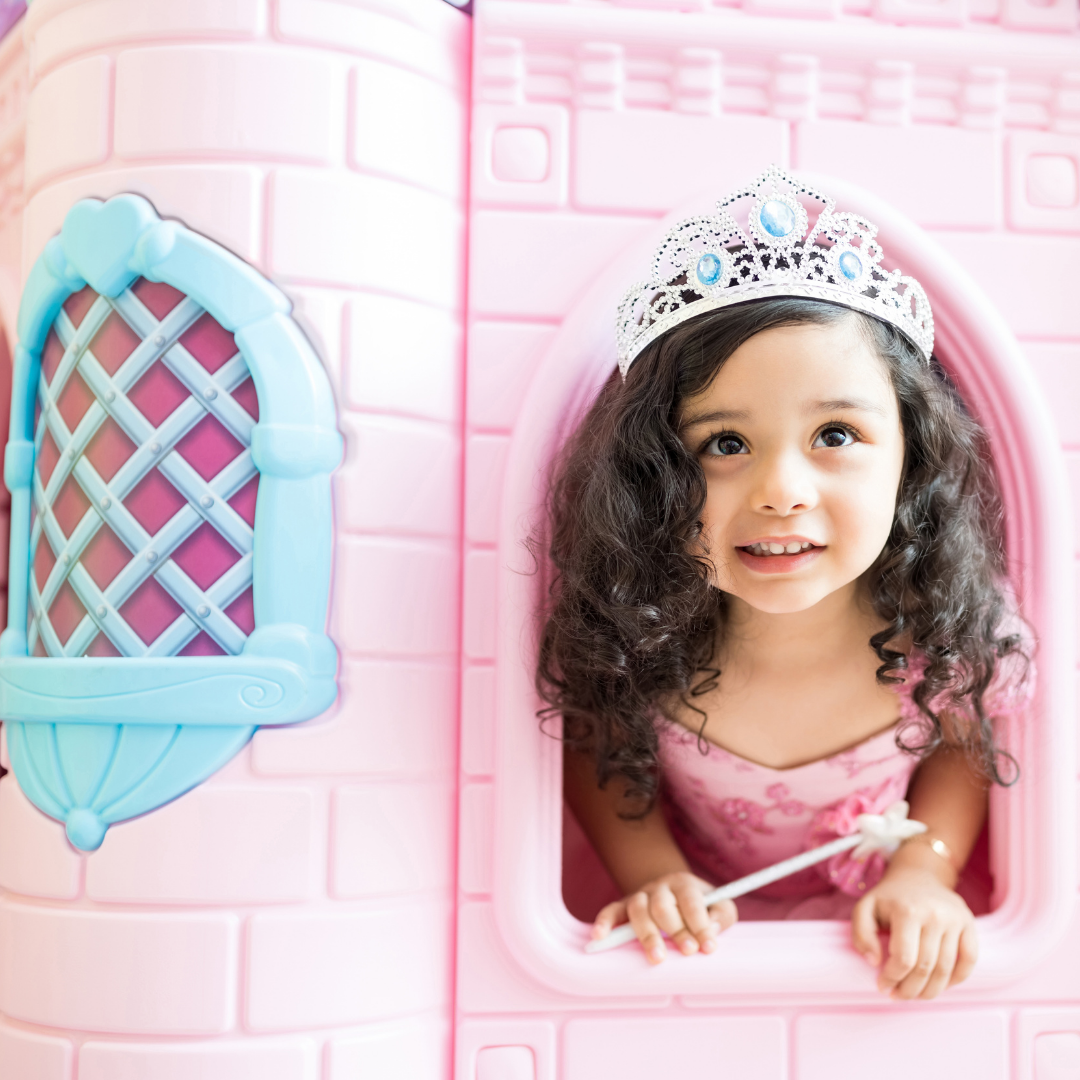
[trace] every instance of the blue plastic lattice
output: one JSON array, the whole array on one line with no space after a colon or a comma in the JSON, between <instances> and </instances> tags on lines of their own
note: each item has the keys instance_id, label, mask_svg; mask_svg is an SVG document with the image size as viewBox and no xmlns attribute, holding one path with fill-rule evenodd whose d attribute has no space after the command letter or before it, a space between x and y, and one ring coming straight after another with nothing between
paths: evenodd
<instances>
[{"instance_id":1,"label":"blue plastic lattice","mask_svg":"<svg viewBox=\"0 0 1080 1080\"><path fill-rule=\"evenodd\" d=\"M177 223L161 221L145 199L128 195L77 203L32 269L20 309L5 477L12 499L8 629L0 637L0 714L6 721L12 766L23 791L44 812L66 823L70 841L88 851L100 846L108 825L154 809L201 782L235 754L259 724L291 723L322 713L336 698L336 650L325 633L332 537L329 477L342 453L329 383L317 358L289 315L289 302L272 284L228 251ZM230 432L242 451L209 478L190 468L175 444L208 415ZM239 556L214 582L200 588L178 563L177 547L208 522ZM156 530L148 530L124 505L125 496L154 468L183 496L183 506ZM214 371L200 370L178 339L204 310L233 336L238 353ZM155 425L131 400L132 386L158 361L189 391L184 402ZM160 633L148 639L137 620L120 615L126 600L152 579L179 612ZM93 327L118 314L139 342L111 375L90 348ZM132 556L104 587L85 566L87 545L107 523ZM118 425L134 449L107 481L93 463L92 437L109 420ZM175 287L185 298L163 318L154 318L131 287L138 277ZM59 396L75 371L94 397L73 428L64 421ZM253 528L228 506L230 495L257 472L260 478ZM89 504L65 532L55 510L65 484L75 482ZM67 587L84 613L61 640L53 604ZM89 285L98 296L76 329L61 308L67 297ZM226 610L251 580L254 627L247 635ZM42 351L53 328L64 351L52 376L42 380ZM257 423L234 398L249 371L259 401ZM46 542L57 561L40 582L31 575L31 556ZM173 655L202 634L224 655ZM60 455L46 477L35 465L47 437ZM107 641L114 655L91 655L94 641ZM35 431L35 398L42 414Z\"/></svg>"}]
</instances>

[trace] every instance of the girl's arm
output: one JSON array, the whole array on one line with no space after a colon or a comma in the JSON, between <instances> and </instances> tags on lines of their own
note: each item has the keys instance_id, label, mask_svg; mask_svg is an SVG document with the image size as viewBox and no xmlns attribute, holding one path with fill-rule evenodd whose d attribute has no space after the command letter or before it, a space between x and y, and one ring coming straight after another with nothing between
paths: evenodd
<instances>
[{"instance_id":1,"label":"girl's arm","mask_svg":"<svg viewBox=\"0 0 1080 1080\"><path fill-rule=\"evenodd\" d=\"M945 988L965 979L975 964L978 949L974 918L966 904L953 890L984 823L987 807L987 783L963 748L945 744L919 765L909 790L910 816L928 825L926 838L907 842L895 853L881 882L857 904L852 917L854 947L876 968L882 959L878 927L889 929L889 954L878 978L879 989L897 998L933 998ZM937 853L926 839L944 842L949 856Z\"/></svg>"},{"instance_id":2,"label":"girl's arm","mask_svg":"<svg viewBox=\"0 0 1080 1080\"><path fill-rule=\"evenodd\" d=\"M625 783L616 777L602 790L597 783L594 763L590 756L569 752L564 753L564 790L567 803L601 859L624 894L624 899L606 906L595 919L593 937L602 938L617 924L629 919L651 963L661 962L666 952L661 931L668 934L682 953L711 952L715 947L715 934L736 922L736 909L730 900L706 909L701 897L713 887L693 874L671 835L658 804L640 819L623 819Z\"/></svg>"}]
</instances>

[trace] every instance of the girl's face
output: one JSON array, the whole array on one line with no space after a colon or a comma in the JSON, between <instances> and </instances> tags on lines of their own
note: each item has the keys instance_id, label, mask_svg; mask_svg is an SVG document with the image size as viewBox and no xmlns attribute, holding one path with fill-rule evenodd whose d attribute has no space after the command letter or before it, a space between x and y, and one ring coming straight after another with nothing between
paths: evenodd
<instances>
[{"instance_id":1,"label":"girl's face","mask_svg":"<svg viewBox=\"0 0 1080 1080\"><path fill-rule=\"evenodd\" d=\"M890 532L903 465L904 445L898 406L884 363L866 342L854 316L829 325L806 324L769 329L754 336L733 353L706 390L683 403L680 436L702 465L707 483L703 538L714 568L713 585L761 611L778 614L802 611L856 580L876 560Z\"/></svg>"}]
</instances>

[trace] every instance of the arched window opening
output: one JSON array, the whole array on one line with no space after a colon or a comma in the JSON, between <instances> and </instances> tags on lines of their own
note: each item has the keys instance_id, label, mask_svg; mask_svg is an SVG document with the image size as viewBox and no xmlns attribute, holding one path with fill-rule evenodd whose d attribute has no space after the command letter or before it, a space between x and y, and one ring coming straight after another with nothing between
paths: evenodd
<instances>
[{"instance_id":1,"label":"arched window opening","mask_svg":"<svg viewBox=\"0 0 1080 1080\"><path fill-rule=\"evenodd\" d=\"M642 271L671 224L712 207L709 194L659 222L600 274L559 329L533 377L510 447L501 505L495 686L498 733L494 741L494 842L492 900L499 935L517 962L542 985L571 995L638 999L661 993L708 995L710 1001L802 988L845 993L862 987L863 968L849 949L850 930L841 921L743 922L724 935L722 987L706 964L672 964L654 970L619 952L586 957L587 921L613 893L613 885L576 823L563 815L561 748L551 725L539 725L534 681L536 617L546 585L523 541L544 520L542 464L551 461L616 365L610 317L635 270ZM891 256L923 284L933 304L939 356L967 404L987 429L1005 506L1009 574L1026 617L1038 640L1036 697L1030 712L997 734L1021 764L1021 781L1012 788L991 791L991 822L968 866L980 878L980 959L970 986L989 987L1017 978L1064 934L1071 917L1076 871L1073 799L1074 672L1071 552L1058 541L1066 534L1067 478L1045 405L1020 349L1001 317L957 263L930 237L879 199L834 178L805 177L878 225Z\"/></svg>"}]
</instances>

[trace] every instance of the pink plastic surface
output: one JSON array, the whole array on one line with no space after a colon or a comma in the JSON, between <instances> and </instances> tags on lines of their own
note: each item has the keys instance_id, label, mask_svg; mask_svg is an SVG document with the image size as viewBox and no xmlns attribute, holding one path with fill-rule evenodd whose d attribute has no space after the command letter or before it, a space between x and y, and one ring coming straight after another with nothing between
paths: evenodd
<instances>
[{"instance_id":1,"label":"pink plastic surface","mask_svg":"<svg viewBox=\"0 0 1080 1080\"><path fill-rule=\"evenodd\" d=\"M332 0L179 0L175 2L43 0L0 46L0 322L12 341L21 279L76 199L131 191L239 254L282 287L330 373L348 453L335 481L336 552L329 628L341 652L341 696L330 714L294 729L264 732L216 777L160 811L129 823L87 860L24 799L10 773L0 781L0 1074L12 1080L344 1080L360 1076L446 1077L451 1070L461 413L463 353L465 163L470 19L440 0L339 3ZM217 432L192 432L181 452L205 476L236 451ZM209 370L233 354L230 337L205 320L190 329L186 343ZM202 582L219 573L230 554L198 534L179 556ZM160 372L140 388L139 408L154 419L176 406L176 386ZM135 494L134 512L154 524L174 508L171 493L160 485ZM98 449L106 473L129 450L118 437ZM166 614L150 603L132 619L149 634ZM106 576L118 555L102 542L95 567Z\"/></svg>"},{"instance_id":2,"label":"pink plastic surface","mask_svg":"<svg viewBox=\"0 0 1080 1080\"><path fill-rule=\"evenodd\" d=\"M0 322L12 341L21 278L75 199L133 190L250 261L284 288L331 375L348 450L335 484L336 549L330 630L342 652L340 699L329 715L292 729L266 730L218 776L160 811L112 829L98 853L81 856L22 795L10 774L0 781L0 1076L28 1080L428 1080L644 1080L666 1074L784 1080L908 1079L1064 1080L1080 1070L1080 927L1076 893L1075 600L1072 574L1080 533L1069 507L1080 469L1080 39L1073 0L477 0L474 20L439 0L35 0L23 25L0 45ZM701 206L772 161L817 174L839 203L880 223L887 253L926 284L937 316L941 354L992 434L1009 510L1010 552L1029 616L1041 633L1039 704L1031 726L1010 735L1026 771L1018 789L995 796L991 834L997 909L981 921L983 952L975 977L937 1004L902 1006L879 999L841 924L740 925L711 959L674 957L654 971L632 950L588 958L563 900L559 746L537 732L529 666L534 589L521 546L553 447L613 363L612 308L674 216ZM168 406L163 384L145 407Z\"/></svg>"},{"instance_id":3,"label":"pink plastic surface","mask_svg":"<svg viewBox=\"0 0 1080 1080\"><path fill-rule=\"evenodd\" d=\"M1068 1062L1077 1020L1038 1011L1045 1001L1076 1002L1075 752L1073 551L1059 537L1076 533L1069 511L1074 395L1080 324L1067 297L1077 284L1077 135L1075 11L1040 9L988 4L639 2L583 4L488 0L476 16L468 385L459 955L459 1077L480 1076L482 1042L533 1047L536 1077L727 1075L793 1080L865 1076L1055 1078ZM654 970L632 951L584 957L585 928L565 911L561 883L576 900L605 886L593 865L562 865L559 748L536 727L531 663L537 581L520 541L537 512L544 463L615 362L611 314L624 288L641 277L669 222L699 210L772 160L812 174L839 203L878 222L888 255L927 285L937 318L940 354L991 433L1008 505L1010 554L1028 614L1040 630L1042 684L1033 724L1011 735L1026 772L1019 789L994 797L991 837L996 909L979 921L983 951L975 976L938 1005L911 1009L881 1000L840 923L742 924L710 959L674 957ZM497 516L491 507L495 477L503 479ZM501 1029L513 1016L530 1031Z\"/></svg>"}]
</instances>

